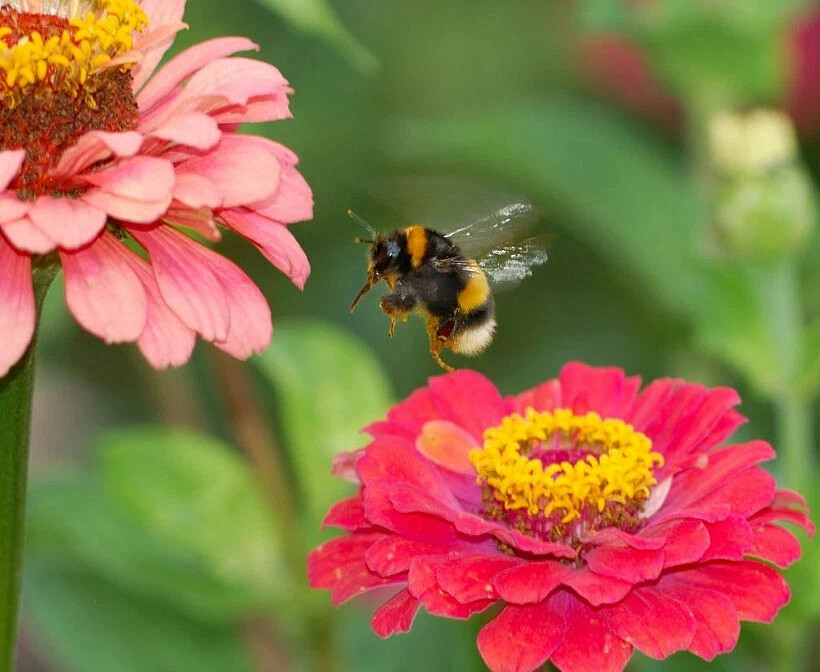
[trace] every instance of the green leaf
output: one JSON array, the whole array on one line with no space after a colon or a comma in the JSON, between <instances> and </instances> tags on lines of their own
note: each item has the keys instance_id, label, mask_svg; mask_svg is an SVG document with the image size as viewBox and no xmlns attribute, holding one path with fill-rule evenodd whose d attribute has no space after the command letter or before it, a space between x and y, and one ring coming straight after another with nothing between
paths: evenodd
<instances>
[{"instance_id":1,"label":"green leaf","mask_svg":"<svg viewBox=\"0 0 820 672\"><path fill-rule=\"evenodd\" d=\"M245 585L269 599L284 595L288 589L282 563L281 547L267 503L251 470L230 448L213 439L182 430L142 429L121 431L110 435L102 441L101 461L104 482L112 494L160 540L196 555L218 578L236 585Z\"/></svg>"},{"instance_id":2,"label":"green leaf","mask_svg":"<svg viewBox=\"0 0 820 672\"><path fill-rule=\"evenodd\" d=\"M350 486L331 474L331 462L334 454L363 445L365 438L359 433L362 427L384 416L392 401L388 379L379 362L366 345L344 330L319 322L278 322L274 346L253 360L274 386L280 405L280 417L284 431L286 448L304 494L304 510L310 514L311 524L321 519L330 504L349 493Z\"/></svg>"},{"instance_id":3,"label":"green leaf","mask_svg":"<svg viewBox=\"0 0 820 672\"><path fill-rule=\"evenodd\" d=\"M687 316L695 313L703 287L692 260L697 229L701 214L696 189L683 167L674 160L668 147L627 120L599 106L568 97L557 97L546 100L506 104L502 107L463 115L441 121L409 121L399 126L388 140L388 152L403 161L442 165L454 170L484 170L491 165L494 177L527 190L548 205L548 226L565 227L623 268L623 283L639 282L638 291L661 301L670 313ZM561 254L559 236L552 254Z\"/></svg>"},{"instance_id":4,"label":"green leaf","mask_svg":"<svg viewBox=\"0 0 820 672\"><path fill-rule=\"evenodd\" d=\"M26 610L45 644L50 658L60 662L60 669L69 672L87 672L91 670L114 672L189 672L193 670L207 670L213 672L250 672L253 668L235 632L230 629L199 624L169 608L166 604L156 603L137 593L126 592L80 569L57 563L30 561L26 569L24 603Z\"/></svg>"},{"instance_id":5,"label":"green leaf","mask_svg":"<svg viewBox=\"0 0 820 672\"><path fill-rule=\"evenodd\" d=\"M325 0L255 0L261 5L279 14L286 20L301 30L319 36L331 44L342 54L360 71L366 74L374 72L380 66L375 56L350 33L338 17L330 4Z\"/></svg>"},{"instance_id":6,"label":"green leaf","mask_svg":"<svg viewBox=\"0 0 820 672\"><path fill-rule=\"evenodd\" d=\"M29 556L81 566L121 588L173 604L200 620L220 620L233 619L249 610L264 607L263 595L249 587L230 583L214 575L200 558L188 551L163 543L124 511L121 504L104 491L95 477L78 473L66 473L52 478L33 482L29 496L26 548Z\"/></svg>"}]
</instances>

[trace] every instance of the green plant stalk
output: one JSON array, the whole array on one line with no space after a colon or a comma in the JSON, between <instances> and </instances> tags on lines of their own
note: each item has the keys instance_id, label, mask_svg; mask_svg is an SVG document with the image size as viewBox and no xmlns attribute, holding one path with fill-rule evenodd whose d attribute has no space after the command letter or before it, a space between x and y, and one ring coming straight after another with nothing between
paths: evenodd
<instances>
[{"instance_id":1,"label":"green plant stalk","mask_svg":"<svg viewBox=\"0 0 820 672\"><path fill-rule=\"evenodd\" d=\"M784 484L791 488L805 492L812 470L811 427L812 422L810 400L803 397L796 388L801 373L798 369L802 344L803 323L801 313L800 291L796 261L788 258L770 266L751 269L752 278L763 312L768 322L768 334L778 365L780 380L772 395L776 418L776 447L781 461Z\"/></svg>"},{"instance_id":2,"label":"green plant stalk","mask_svg":"<svg viewBox=\"0 0 820 672\"><path fill-rule=\"evenodd\" d=\"M21 585L31 410L33 394L37 328L34 337L22 360L0 381L0 672L12 672L14 661ZM58 270L56 265L33 268L36 313L38 325L44 298Z\"/></svg>"}]
</instances>

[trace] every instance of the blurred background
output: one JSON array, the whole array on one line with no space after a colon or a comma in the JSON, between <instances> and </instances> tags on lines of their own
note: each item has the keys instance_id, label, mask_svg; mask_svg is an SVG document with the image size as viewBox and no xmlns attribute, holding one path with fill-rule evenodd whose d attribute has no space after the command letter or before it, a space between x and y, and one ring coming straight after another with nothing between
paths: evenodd
<instances>
[{"instance_id":1,"label":"blurred background","mask_svg":"<svg viewBox=\"0 0 820 672\"><path fill-rule=\"evenodd\" d=\"M318 529L328 505L353 487L330 476L331 455L363 445L359 429L439 371L429 356L422 322L400 323L391 342L374 291L352 316L347 308L364 280L365 250L351 242L358 229L344 214L351 207L386 230L400 223L379 218L361 191L369 180L391 175L454 175L528 195L547 212L545 227L554 237L549 262L513 292L498 296L499 333L491 349L476 361L450 356L452 364L478 369L509 395L550 378L570 359L621 366L646 380L665 375L739 389L749 421L739 436L769 439L780 454L772 468L781 485L799 489L820 509L815 410L820 379L820 252L815 199L820 176L820 5L800 0L517 0L414 0L188 0L188 31L179 36L173 51L226 33L248 35L262 47L258 56L278 66L294 87L293 120L254 128L294 148L316 199L315 220L293 227L314 268L303 295L238 238L226 237L219 249L246 268L271 300L275 323L274 346L248 364L236 364L202 343L187 368L157 373L131 348L107 347L75 326L64 307L59 284L52 287L40 336L20 672L89 672L483 670L474 642L482 617L464 623L419 616L412 633L381 641L369 630L370 603L331 608L328 595L306 589L306 550L334 533ZM816 671L820 652L820 551L806 540L804 560L786 573L794 596L771 627L744 623L739 647L708 666L714 670ZM635 654L629 670L702 670L709 665L686 653L660 663Z\"/></svg>"}]
</instances>

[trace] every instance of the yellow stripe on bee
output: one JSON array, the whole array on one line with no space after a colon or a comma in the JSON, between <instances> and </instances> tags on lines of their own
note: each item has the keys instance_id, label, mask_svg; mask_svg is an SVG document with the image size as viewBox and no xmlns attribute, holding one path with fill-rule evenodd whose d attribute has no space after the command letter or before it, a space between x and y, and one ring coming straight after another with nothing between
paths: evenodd
<instances>
[{"instance_id":1,"label":"yellow stripe on bee","mask_svg":"<svg viewBox=\"0 0 820 672\"><path fill-rule=\"evenodd\" d=\"M471 262L471 275L466 285L459 293L457 299L460 310L464 313L468 313L485 304L490 294L490 290L488 282L485 275L475 262Z\"/></svg>"},{"instance_id":2,"label":"yellow stripe on bee","mask_svg":"<svg viewBox=\"0 0 820 672\"><path fill-rule=\"evenodd\" d=\"M421 226L412 226L405 229L407 241L407 249L411 256L411 264L413 268L418 268L421 264L427 249L428 242L426 229Z\"/></svg>"}]
</instances>

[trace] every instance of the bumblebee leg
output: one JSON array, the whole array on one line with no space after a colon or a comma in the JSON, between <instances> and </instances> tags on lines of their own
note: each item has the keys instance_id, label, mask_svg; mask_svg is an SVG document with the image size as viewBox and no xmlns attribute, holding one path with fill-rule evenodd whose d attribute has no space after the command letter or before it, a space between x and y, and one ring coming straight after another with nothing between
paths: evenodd
<instances>
[{"instance_id":1,"label":"bumblebee leg","mask_svg":"<svg viewBox=\"0 0 820 672\"><path fill-rule=\"evenodd\" d=\"M434 360L441 368L448 372L454 371L453 367L447 364L441 359L440 354L443 348L447 347L448 340L447 336L442 334L442 320L431 316L427 323L427 330L430 343L430 352Z\"/></svg>"},{"instance_id":2,"label":"bumblebee leg","mask_svg":"<svg viewBox=\"0 0 820 672\"><path fill-rule=\"evenodd\" d=\"M391 318L391 323L388 331L389 337L393 337L395 326L398 320L407 321L408 314L412 311L416 304L416 300L411 296L402 295L394 293L382 297L379 305L384 312Z\"/></svg>"}]
</instances>

